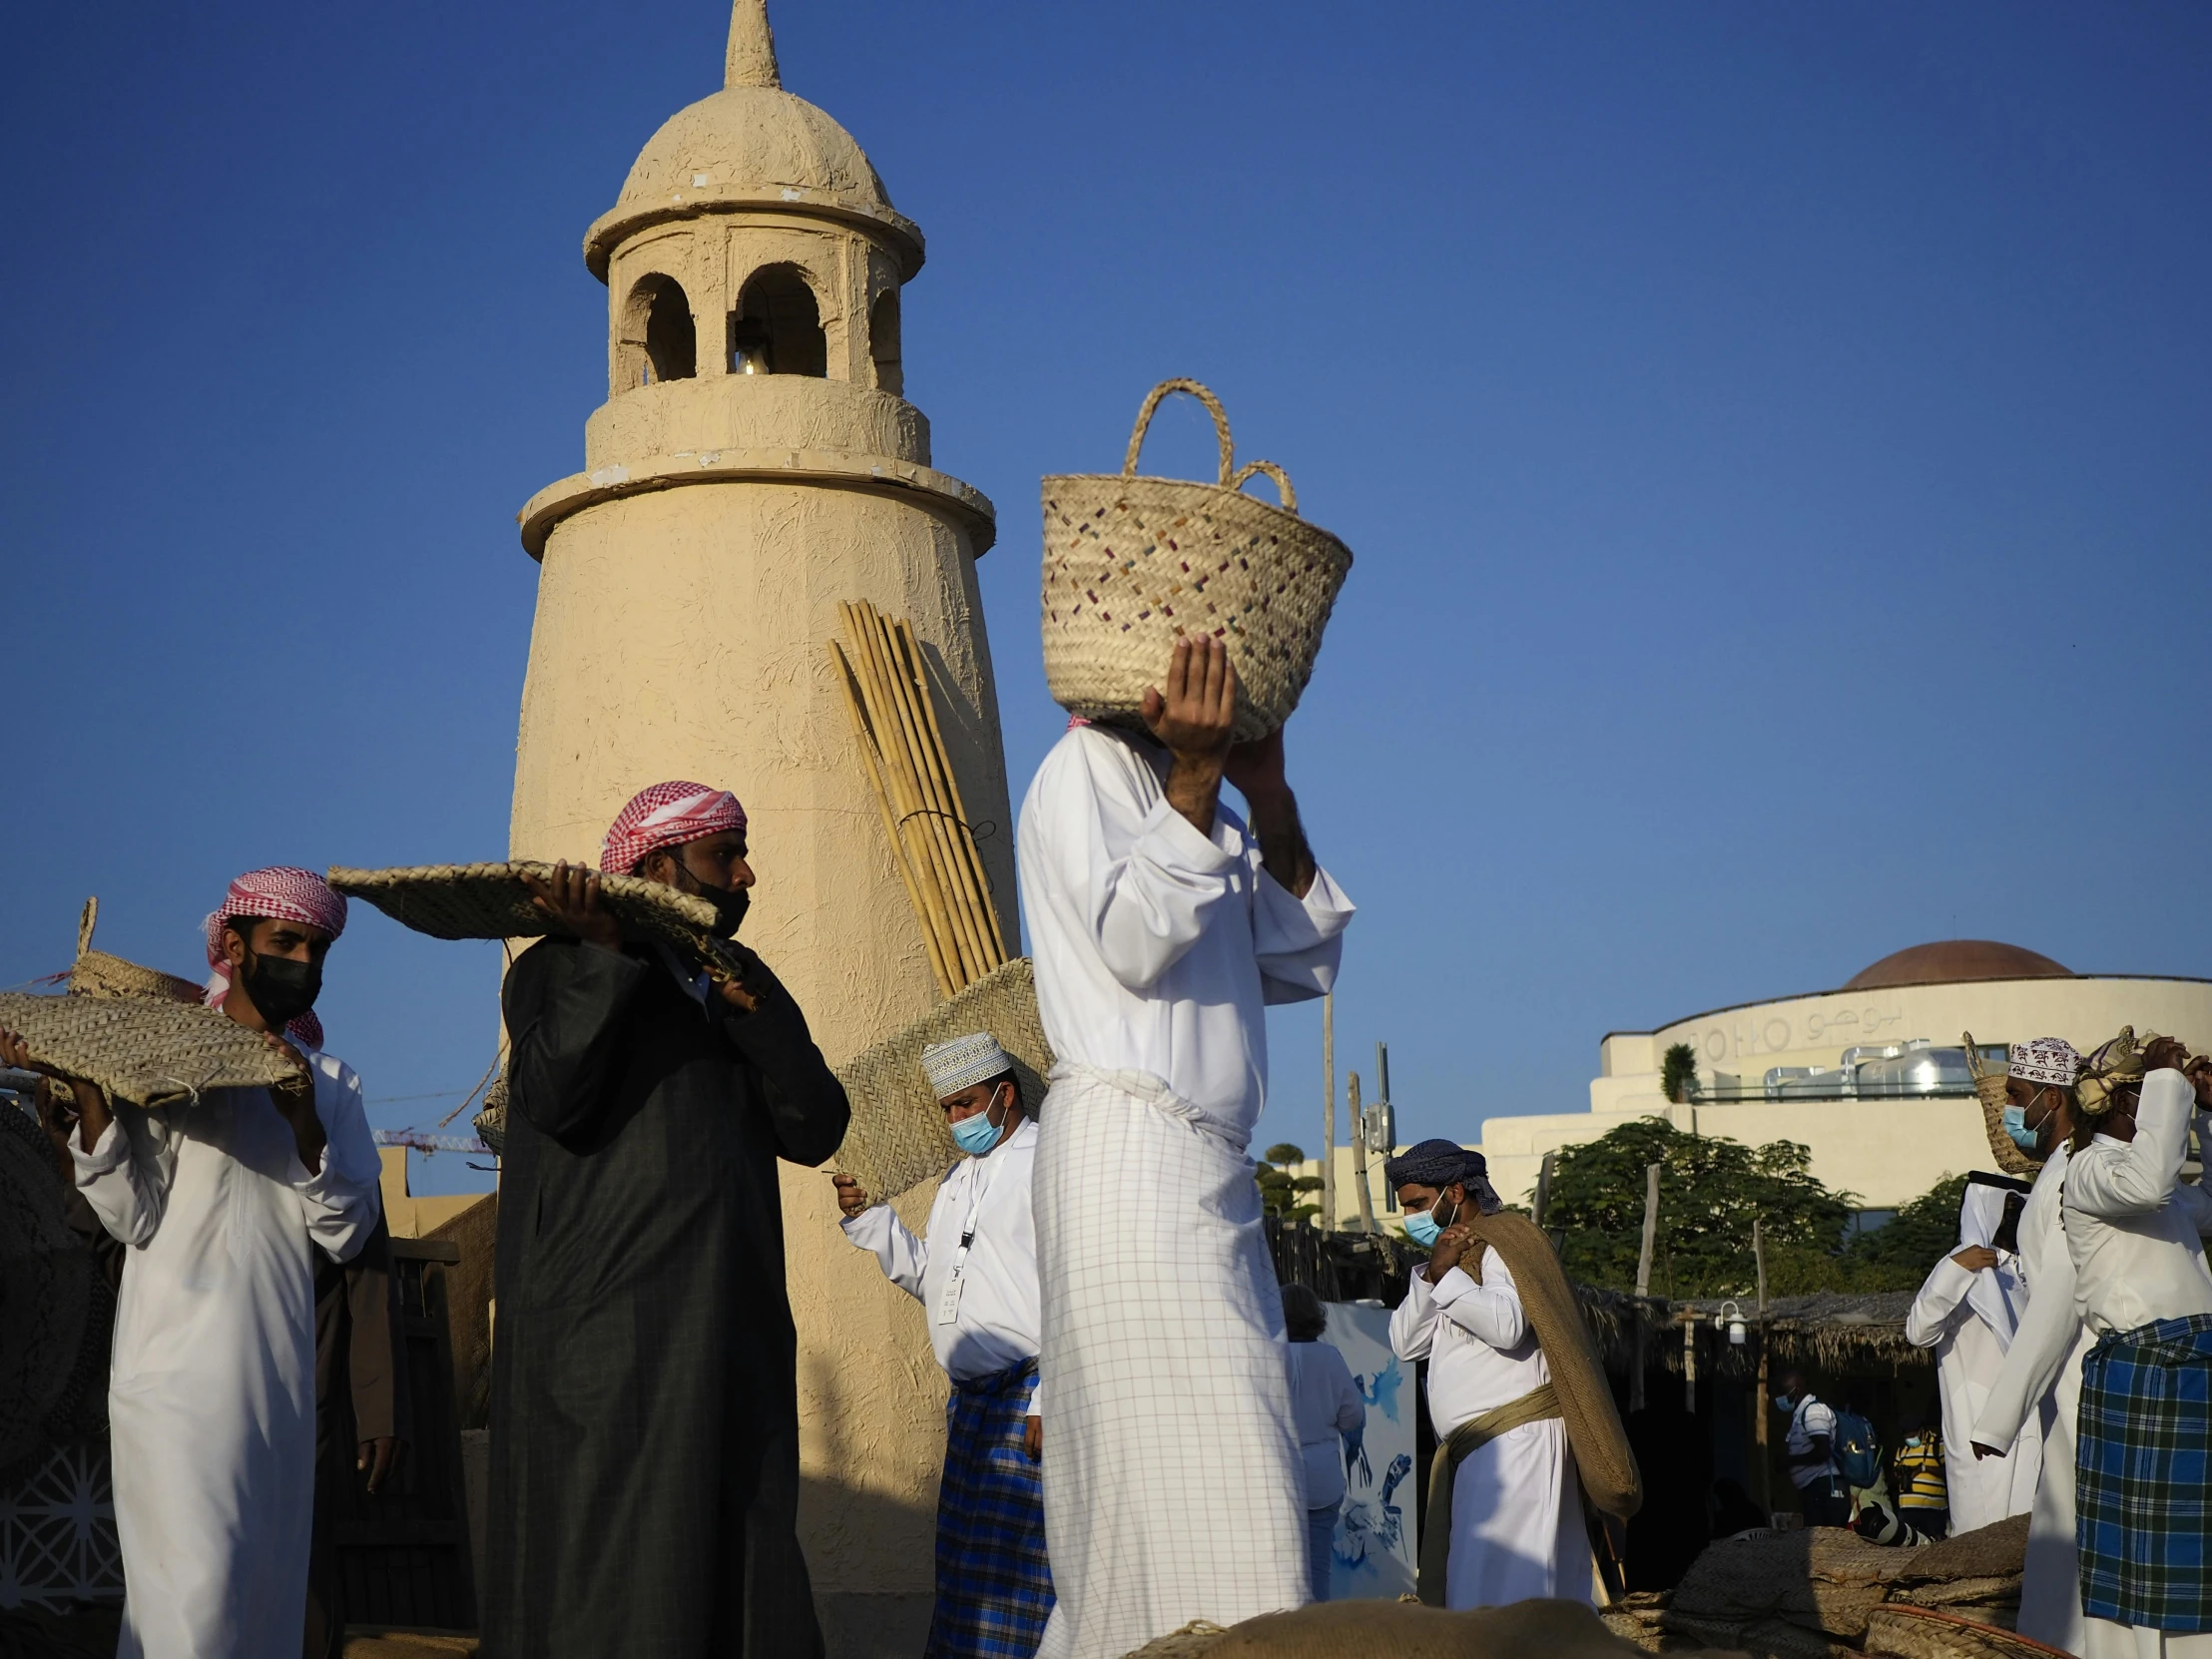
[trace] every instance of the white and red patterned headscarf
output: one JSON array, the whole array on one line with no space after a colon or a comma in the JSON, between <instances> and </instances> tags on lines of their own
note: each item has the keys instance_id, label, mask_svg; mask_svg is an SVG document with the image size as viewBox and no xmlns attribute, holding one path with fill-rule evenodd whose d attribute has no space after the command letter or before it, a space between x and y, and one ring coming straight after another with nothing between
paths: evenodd
<instances>
[{"instance_id":1,"label":"white and red patterned headscarf","mask_svg":"<svg viewBox=\"0 0 2212 1659\"><path fill-rule=\"evenodd\" d=\"M654 785L634 796L617 817L603 840L600 862L602 872L628 874L651 852L731 830L744 830L748 821L743 807L732 793L681 780Z\"/></svg>"},{"instance_id":2,"label":"white and red patterned headscarf","mask_svg":"<svg viewBox=\"0 0 2212 1659\"><path fill-rule=\"evenodd\" d=\"M206 918L207 953L211 971L202 999L209 1007L222 1007L231 987L231 968L221 943L226 922L234 916L290 920L322 928L334 939L344 930L348 902L313 871L293 866L272 866L244 873L232 882L223 903ZM318 1050L324 1038L320 1022L311 1010L291 1021L286 1031Z\"/></svg>"},{"instance_id":3,"label":"white and red patterned headscarf","mask_svg":"<svg viewBox=\"0 0 2212 1659\"><path fill-rule=\"evenodd\" d=\"M2081 1070L2081 1057L2070 1042L2057 1037L2043 1037L2009 1045L2008 1057L2008 1075L2036 1083L2064 1087L2074 1085Z\"/></svg>"}]
</instances>

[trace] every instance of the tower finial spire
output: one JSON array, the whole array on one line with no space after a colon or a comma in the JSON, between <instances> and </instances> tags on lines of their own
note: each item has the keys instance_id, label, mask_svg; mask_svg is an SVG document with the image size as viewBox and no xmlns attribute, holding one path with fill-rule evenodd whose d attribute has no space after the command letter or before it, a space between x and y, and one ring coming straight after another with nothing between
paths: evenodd
<instances>
[{"instance_id":1,"label":"tower finial spire","mask_svg":"<svg viewBox=\"0 0 2212 1659\"><path fill-rule=\"evenodd\" d=\"M781 88L781 81L766 0L734 0L726 57L726 88L751 87Z\"/></svg>"}]
</instances>

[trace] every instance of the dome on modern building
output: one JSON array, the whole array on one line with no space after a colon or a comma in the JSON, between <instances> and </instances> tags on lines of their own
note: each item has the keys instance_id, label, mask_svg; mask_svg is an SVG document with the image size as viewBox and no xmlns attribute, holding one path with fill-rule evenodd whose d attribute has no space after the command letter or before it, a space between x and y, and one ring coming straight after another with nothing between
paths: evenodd
<instances>
[{"instance_id":1,"label":"dome on modern building","mask_svg":"<svg viewBox=\"0 0 2212 1659\"><path fill-rule=\"evenodd\" d=\"M2023 947L1990 940L1959 939L1925 943L1892 953L1855 974L1841 989L1860 990L1915 985L2072 976L2071 971L2049 957Z\"/></svg>"},{"instance_id":2,"label":"dome on modern building","mask_svg":"<svg viewBox=\"0 0 2212 1659\"><path fill-rule=\"evenodd\" d=\"M614 207L591 226L583 247L588 268L604 280L613 250L625 239L657 223L727 210L764 208L867 223L889 234L909 277L923 260L919 228L893 210L880 179L858 144L835 120L816 106L782 89L764 8L740 3L734 9L725 88L677 112L648 140L629 173Z\"/></svg>"}]
</instances>

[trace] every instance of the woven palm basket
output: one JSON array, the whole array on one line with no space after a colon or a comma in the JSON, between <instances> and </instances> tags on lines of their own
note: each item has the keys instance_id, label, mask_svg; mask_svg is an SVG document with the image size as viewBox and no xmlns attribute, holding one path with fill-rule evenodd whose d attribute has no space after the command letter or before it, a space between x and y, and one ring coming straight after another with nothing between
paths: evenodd
<instances>
[{"instance_id":1,"label":"woven palm basket","mask_svg":"<svg viewBox=\"0 0 2212 1659\"><path fill-rule=\"evenodd\" d=\"M874 1201L888 1200L948 1170L961 1156L946 1127L942 1109L920 1066L924 1046L977 1031L989 1031L1012 1060L1026 1111L1036 1113L1054 1057L1041 1027L1030 960L1018 957L987 974L897 1034L866 1049L836 1070L851 1103L848 1132L831 1162L835 1171L852 1176Z\"/></svg>"},{"instance_id":2,"label":"woven palm basket","mask_svg":"<svg viewBox=\"0 0 2212 1659\"><path fill-rule=\"evenodd\" d=\"M365 901L411 929L442 939L502 939L543 936L559 930L535 905L522 875L549 877L554 866L542 860L366 869L332 866L325 877L334 890ZM715 950L717 913L711 903L642 877L606 873L600 877L601 900L628 936L659 939L707 954Z\"/></svg>"},{"instance_id":3,"label":"woven palm basket","mask_svg":"<svg viewBox=\"0 0 2212 1659\"><path fill-rule=\"evenodd\" d=\"M196 1005L202 1001L202 987L191 980L140 965L90 946L98 915L98 898L89 896L81 913L77 953L68 977L70 994L95 997L145 997Z\"/></svg>"},{"instance_id":4,"label":"woven palm basket","mask_svg":"<svg viewBox=\"0 0 2212 1659\"><path fill-rule=\"evenodd\" d=\"M1354 557L1339 539L1298 516L1295 491L1284 469L1262 460L1237 468L1226 414L1212 391L1190 379L1170 379L1155 386L1140 409L1120 475L1048 475L1042 482L1044 541L1042 593L1043 655L1051 695L1077 717L1136 721L1146 689L1162 685L1176 638L1187 633L1223 638L1240 679L1236 733L1239 742L1265 737L1288 721L1309 681L1327 621ZM1135 468L1149 423L1163 397L1186 391L1206 405L1216 425L1221 463L1216 483L1138 476ZM1275 481L1283 498L1280 508L1241 492L1243 483L1261 472Z\"/></svg>"},{"instance_id":5,"label":"woven palm basket","mask_svg":"<svg viewBox=\"0 0 2212 1659\"><path fill-rule=\"evenodd\" d=\"M299 1081L303 1065L290 1050L272 1046L262 1035L211 1009L146 997L55 996L0 992L0 1026L21 1036L33 1061L61 1074L95 1083L114 1097L145 1107L165 1105L212 1089L275 1086Z\"/></svg>"},{"instance_id":6,"label":"woven palm basket","mask_svg":"<svg viewBox=\"0 0 2212 1659\"><path fill-rule=\"evenodd\" d=\"M2000 1171L2011 1176L2032 1181L2042 1168L2042 1161L2025 1154L2003 1129L2002 1111L2009 1102L2005 1087L2009 1069L1990 1070L1982 1061L1971 1033L1964 1032L1962 1038L1969 1068L1984 1121L1985 1132L1992 1156Z\"/></svg>"}]
</instances>

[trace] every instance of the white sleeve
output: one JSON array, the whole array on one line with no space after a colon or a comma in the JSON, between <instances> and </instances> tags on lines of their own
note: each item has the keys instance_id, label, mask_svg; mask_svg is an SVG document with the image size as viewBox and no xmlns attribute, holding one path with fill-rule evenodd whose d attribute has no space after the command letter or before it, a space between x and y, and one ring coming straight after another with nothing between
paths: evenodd
<instances>
[{"instance_id":1,"label":"white sleeve","mask_svg":"<svg viewBox=\"0 0 2212 1659\"><path fill-rule=\"evenodd\" d=\"M381 1211L380 1182L381 1166L372 1135L366 1123L360 1081L350 1068L326 1056L308 1055L316 1109L324 1130L325 1144L318 1169L310 1175L294 1158L291 1184L300 1201L308 1234L315 1244L335 1262L349 1261L365 1244Z\"/></svg>"},{"instance_id":2,"label":"white sleeve","mask_svg":"<svg viewBox=\"0 0 2212 1659\"><path fill-rule=\"evenodd\" d=\"M165 1212L170 1181L174 1172L174 1155L169 1151L167 1119L117 1102L111 1122L89 1154L81 1148L81 1133L72 1131L68 1145L75 1171L76 1184L108 1232L129 1247L145 1247L157 1233Z\"/></svg>"},{"instance_id":3,"label":"white sleeve","mask_svg":"<svg viewBox=\"0 0 2212 1659\"><path fill-rule=\"evenodd\" d=\"M2052 1239L2053 1248L2043 1253L2046 1265L2030 1288L2028 1303L1970 1436L1972 1440L2001 1449L2007 1449L2055 1382L2080 1327L2074 1296L2074 1267L2063 1239Z\"/></svg>"},{"instance_id":4,"label":"white sleeve","mask_svg":"<svg viewBox=\"0 0 2212 1659\"><path fill-rule=\"evenodd\" d=\"M2177 1183L2170 1201L2177 1211L2186 1217L2199 1234L2212 1234L2212 1194L2199 1184Z\"/></svg>"},{"instance_id":5,"label":"white sleeve","mask_svg":"<svg viewBox=\"0 0 2212 1659\"><path fill-rule=\"evenodd\" d=\"M859 1215L840 1221L841 1230L851 1243L874 1254L887 1280L919 1301L923 1298L922 1279L927 1264L927 1244L906 1228L888 1204L879 1202L862 1211Z\"/></svg>"},{"instance_id":6,"label":"white sleeve","mask_svg":"<svg viewBox=\"0 0 2212 1659\"><path fill-rule=\"evenodd\" d=\"M1499 1254L1485 1245L1482 1261L1483 1283L1479 1284L1455 1266L1446 1273L1436 1289L1435 1302L1450 1321L1495 1349L1505 1351L1520 1345L1526 1333L1525 1315L1512 1277Z\"/></svg>"},{"instance_id":7,"label":"white sleeve","mask_svg":"<svg viewBox=\"0 0 2212 1659\"><path fill-rule=\"evenodd\" d=\"M1079 729L1055 747L1040 769L1023 830L1039 851L1045 880L1072 899L1071 909L1081 916L1091 946L1115 979L1132 992L1146 991L1200 939L1213 909L1231 898L1241 857L1200 832L1162 797L1147 807L1137 792L1131 769L1142 763L1111 736Z\"/></svg>"},{"instance_id":8,"label":"white sleeve","mask_svg":"<svg viewBox=\"0 0 2212 1659\"><path fill-rule=\"evenodd\" d=\"M1332 990L1342 954L1342 936L1356 908L1327 872L1317 865L1312 885L1303 899L1294 896L1260 865L1256 845L1252 850L1255 890L1254 937L1266 1004L1278 1004L1309 1000Z\"/></svg>"},{"instance_id":9,"label":"white sleeve","mask_svg":"<svg viewBox=\"0 0 2212 1659\"><path fill-rule=\"evenodd\" d=\"M1972 1274L1947 1256L1940 1260L1925 1282L1906 1317L1905 1334L1908 1342L1918 1348L1932 1348L1937 1345L1947 1329L1950 1319L1972 1285Z\"/></svg>"},{"instance_id":10,"label":"white sleeve","mask_svg":"<svg viewBox=\"0 0 2212 1659\"><path fill-rule=\"evenodd\" d=\"M1434 1326L1433 1292L1426 1279L1426 1266L1415 1268L1410 1276L1407 1295L1392 1314L1389 1326L1389 1338L1392 1351L1399 1359L1410 1362L1428 1359L1432 1345Z\"/></svg>"},{"instance_id":11,"label":"white sleeve","mask_svg":"<svg viewBox=\"0 0 2212 1659\"><path fill-rule=\"evenodd\" d=\"M2143 1082L2134 1139L2124 1145L2105 1143L2069 1164L2065 1184L2065 1207L2101 1219L2120 1219L2158 1211L2177 1184L2194 1097L2192 1087L2179 1071L2168 1068L2151 1073Z\"/></svg>"}]
</instances>

